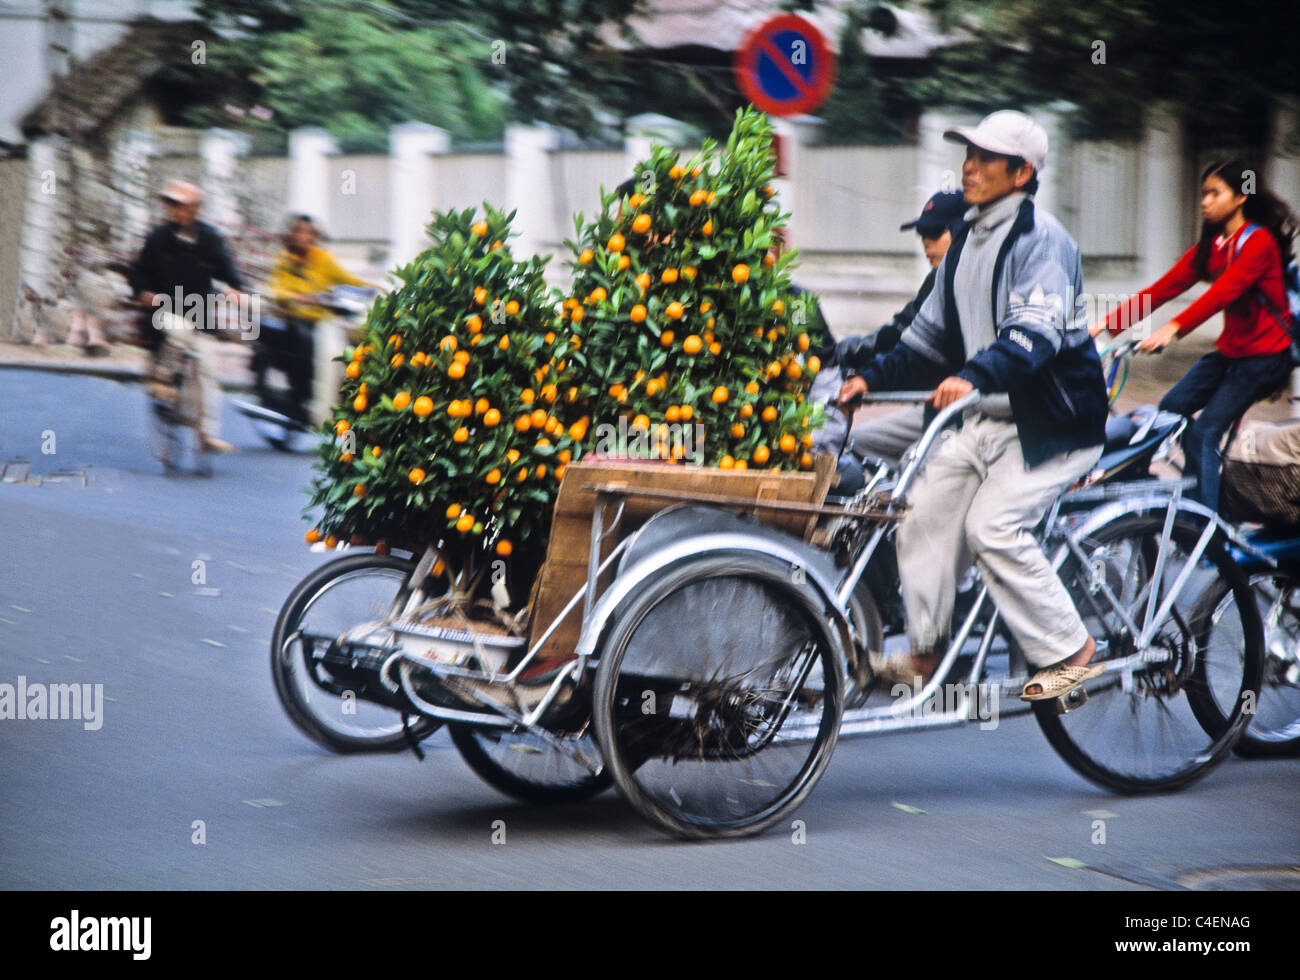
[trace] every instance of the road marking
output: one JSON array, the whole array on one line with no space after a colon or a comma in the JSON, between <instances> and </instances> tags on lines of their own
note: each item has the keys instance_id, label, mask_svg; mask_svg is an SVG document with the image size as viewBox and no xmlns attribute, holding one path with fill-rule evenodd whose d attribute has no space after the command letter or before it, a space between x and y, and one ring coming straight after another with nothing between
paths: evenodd
<instances>
[{"instance_id":1,"label":"road marking","mask_svg":"<svg viewBox=\"0 0 1300 980\"><path fill-rule=\"evenodd\" d=\"M926 812L925 810L906 804L898 802L891 802L891 806L903 812L910 814L921 814Z\"/></svg>"},{"instance_id":2,"label":"road marking","mask_svg":"<svg viewBox=\"0 0 1300 980\"><path fill-rule=\"evenodd\" d=\"M208 645L219 648L225 648L226 645L217 641L207 638L202 638L201 642Z\"/></svg>"},{"instance_id":3,"label":"road marking","mask_svg":"<svg viewBox=\"0 0 1300 980\"><path fill-rule=\"evenodd\" d=\"M1087 868L1086 863L1070 857L1047 857L1046 859L1055 864L1072 869L1082 869Z\"/></svg>"}]
</instances>

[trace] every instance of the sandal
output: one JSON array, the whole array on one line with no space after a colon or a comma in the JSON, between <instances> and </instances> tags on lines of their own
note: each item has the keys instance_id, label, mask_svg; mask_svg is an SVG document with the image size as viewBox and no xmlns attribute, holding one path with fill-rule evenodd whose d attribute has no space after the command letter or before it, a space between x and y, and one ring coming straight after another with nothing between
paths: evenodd
<instances>
[{"instance_id":1,"label":"sandal","mask_svg":"<svg viewBox=\"0 0 1300 980\"><path fill-rule=\"evenodd\" d=\"M1105 669L1103 665L1074 665L1058 664L1039 671L1031 677L1022 690L1020 698L1025 701L1050 700L1062 697L1079 687L1086 681L1103 673ZM1029 693L1034 686L1039 688L1038 693Z\"/></svg>"}]
</instances>

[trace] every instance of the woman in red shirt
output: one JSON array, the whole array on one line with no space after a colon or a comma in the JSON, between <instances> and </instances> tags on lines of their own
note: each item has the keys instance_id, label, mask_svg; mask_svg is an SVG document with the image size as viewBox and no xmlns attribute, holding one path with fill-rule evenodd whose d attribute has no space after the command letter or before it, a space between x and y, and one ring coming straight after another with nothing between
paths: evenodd
<instances>
[{"instance_id":1,"label":"woman in red shirt","mask_svg":"<svg viewBox=\"0 0 1300 980\"><path fill-rule=\"evenodd\" d=\"M1185 471L1198 477L1194 498L1217 511L1219 491L1219 445L1226 430L1255 402L1284 386L1291 370L1289 311L1282 270L1291 259L1295 219L1282 201L1257 186L1257 172L1234 160L1212 165L1202 173L1202 236L1165 275L1092 326L1093 337L1103 329L1117 335L1203 279L1212 282L1209 289L1176 317L1141 341L1136 350L1154 354L1222 310L1225 324L1214 351L1201 358L1163 398L1159 409L1189 416L1202 410L1184 433Z\"/></svg>"}]
</instances>

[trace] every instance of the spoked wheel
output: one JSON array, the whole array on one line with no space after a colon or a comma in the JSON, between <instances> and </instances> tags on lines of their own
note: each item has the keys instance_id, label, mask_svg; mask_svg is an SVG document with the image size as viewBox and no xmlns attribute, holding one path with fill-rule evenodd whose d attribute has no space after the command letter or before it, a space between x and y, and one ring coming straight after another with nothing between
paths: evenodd
<instances>
[{"instance_id":1,"label":"spoked wheel","mask_svg":"<svg viewBox=\"0 0 1300 980\"><path fill-rule=\"evenodd\" d=\"M150 423L150 444L153 455L162 465L168 475L173 474L178 467L182 449L182 426L176 421L174 407L170 402L151 397L149 409Z\"/></svg>"},{"instance_id":2,"label":"spoked wheel","mask_svg":"<svg viewBox=\"0 0 1300 980\"><path fill-rule=\"evenodd\" d=\"M302 581L285 602L274 629L271 647L271 667L277 693L291 719L303 732L320 744L339 752L400 750L410 745L395 698L388 707L367 698L389 699L392 695L375 680L374 673L352 667L347 651L337 642L343 634L381 646L391 639L391 633L377 625L395 605L402 606L410 595L406 583L415 565L415 560L375 554L349 555L321 566ZM438 721L420 716L410 721L410 737L424 739L441 725Z\"/></svg>"},{"instance_id":3,"label":"spoked wheel","mask_svg":"<svg viewBox=\"0 0 1300 980\"><path fill-rule=\"evenodd\" d=\"M647 582L621 613L602 644L594 694L593 719L604 759L621 793L644 817L671 833L687 838L736 837L761 832L782 820L806 798L828 765L838 734L843 702L842 650L828 618L829 611L808 587L792 584L789 565L751 554L708 555L670 567Z\"/></svg>"},{"instance_id":4,"label":"spoked wheel","mask_svg":"<svg viewBox=\"0 0 1300 980\"><path fill-rule=\"evenodd\" d=\"M853 646L846 661L844 706L846 710L861 707L868 699L871 689L870 657L881 655L884 649L884 627L878 604L867 585L860 580L849 603L850 621L853 628Z\"/></svg>"},{"instance_id":5,"label":"spoked wheel","mask_svg":"<svg viewBox=\"0 0 1300 980\"><path fill-rule=\"evenodd\" d=\"M1263 625L1263 672L1258 701L1245 733L1236 746L1237 754L1247 757L1276 757L1300 752L1300 591L1289 578L1265 573L1251 577L1251 586ZM1198 600L1197 613L1206 623L1206 643L1242 653L1245 643L1230 612L1232 596L1225 583L1213 583Z\"/></svg>"},{"instance_id":6,"label":"spoked wheel","mask_svg":"<svg viewBox=\"0 0 1300 980\"><path fill-rule=\"evenodd\" d=\"M1086 684L1088 702L1067 714L1058 714L1055 701L1034 702L1035 715L1048 740L1068 764L1085 777L1108 788L1125 793L1173 789L1195 780L1224 758L1245 729L1258 687L1261 667L1261 623L1247 581L1218 540L1210 543L1152 639L1144 660L1122 670L1109 671ZM1134 652L1136 639L1103 593L1104 582L1140 630L1145 622L1163 524L1163 514L1131 514L1106 524L1082 543L1086 564L1070 556L1060 574L1099 650L1092 663L1120 660ZM1175 523L1157 600L1158 609L1188 561L1204 526L1187 517ZM1209 624L1203 611L1196 610L1196 598L1216 579L1227 586L1220 612L1219 636L1234 635L1242 643L1207 642Z\"/></svg>"},{"instance_id":7,"label":"spoked wheel","mask_svg":"<svg viewBox=\"0 0 1300 980\"><path fill-rule=\"evenodd\" d=\"M607 767L595 774L580 761L546 740L529 732L451 724L448 728L451 739L470 768L487 783L505 794L527 802L544 804L581 802L607 789L613 783ZM581 755L598 762L600 755L594 739L588 734L576 742Z\"/></svg>"}]
</instances>

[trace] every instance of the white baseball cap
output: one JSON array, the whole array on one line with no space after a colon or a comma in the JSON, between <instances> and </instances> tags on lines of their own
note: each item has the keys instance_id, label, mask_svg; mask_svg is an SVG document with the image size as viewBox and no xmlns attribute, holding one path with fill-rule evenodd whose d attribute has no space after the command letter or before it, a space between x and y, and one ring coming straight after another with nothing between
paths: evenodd
<instances>
[{"instance_id":1,"label":"white baseball cap","mask_svg":"<svg viewBox=\"0 0 1300 980\"><path fill-rule=\"evenodd\" d=\"M1026 114L1012 110L1002 110L989 114L975 127L960 127L944 131L945 140L969 144L995 154L1021 157L1033 166L1036 173L1043 169L1048 155L1048 137L1045 129Z\"/></svg>"}]
</instances>

